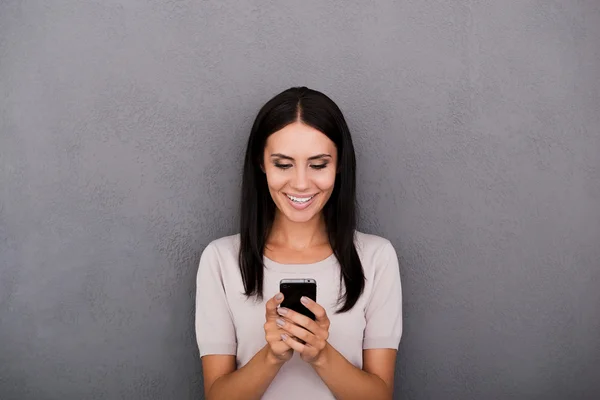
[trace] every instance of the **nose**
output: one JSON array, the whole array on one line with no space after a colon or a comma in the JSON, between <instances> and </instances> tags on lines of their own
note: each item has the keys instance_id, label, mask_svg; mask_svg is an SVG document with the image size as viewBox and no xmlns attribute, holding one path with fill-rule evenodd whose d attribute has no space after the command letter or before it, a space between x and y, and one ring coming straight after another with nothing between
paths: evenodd
<instances>
[{"instance_id":1,"label":"nose","mask_svg":"<svg viewBox=\"0 0 600 400\"><path fill-rule=\"evenodd\" d=\"M291 187L295 190L299 192L306 191L309 187L309 182L307 174L305 169L301 168L296 168L294 176L291 183Z\"/></svg>"}]
</instances>

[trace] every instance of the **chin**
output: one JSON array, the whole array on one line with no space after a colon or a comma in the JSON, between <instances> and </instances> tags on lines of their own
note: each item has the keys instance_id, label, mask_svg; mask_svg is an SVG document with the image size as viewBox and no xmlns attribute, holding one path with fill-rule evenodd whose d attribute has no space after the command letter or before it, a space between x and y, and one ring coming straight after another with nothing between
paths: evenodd
<instances>
[{"instance_id":1,"label":"chin","mask_svg":"<svg viewBox=\"0 0 600 400\"><path fill-rule=\"evenodd\" d=\"M292 208L285 204L283 210L285 210L283 213L288 220L295 223L302 223L307 222L315 218L321 211L318 205L314 204L313 206L318 206L313 209L305 210L296 210Z\"/></svg>"},{"instance_id":2,"label":"chin","mask_svg":"<svg viewBox=\"0 0 600 400\"><path fill-rule=\"evenodd\" d=\"M295 213L286 213L286 218L291 221L297 223L302 223L307 222L311 220L315 217L315 213L305 213L301 214Z\"/></svg>"}]
</instances>

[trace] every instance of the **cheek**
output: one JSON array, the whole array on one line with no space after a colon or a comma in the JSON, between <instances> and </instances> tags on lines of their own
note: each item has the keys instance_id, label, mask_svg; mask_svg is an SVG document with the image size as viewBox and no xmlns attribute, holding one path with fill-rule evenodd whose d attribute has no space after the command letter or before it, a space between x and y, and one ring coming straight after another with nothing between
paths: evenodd
<instances>
[{"instance_id":1,"label":"cheek","mask_svg":"<svg viewBox=\"0 0 600 400\"><path fill-rule=\"evenodd\" d=\"M269 187L274 190L278 190L283 188L287 181L286 175L275 169L271 168L266 171L267 182Z\"/></svg>"},{"instance_id":2,"label":"cheek","mask_svg":"<svg viewBox=\"0 0 600 400\"><path fill-rule=\"evenodd\" d=\"M328 191L333 190L334 185L336 176L335 171L332 170L331 172L325 172L316 176L313 180L316 186L322 191Z\"/></svg>"}]
</instances>

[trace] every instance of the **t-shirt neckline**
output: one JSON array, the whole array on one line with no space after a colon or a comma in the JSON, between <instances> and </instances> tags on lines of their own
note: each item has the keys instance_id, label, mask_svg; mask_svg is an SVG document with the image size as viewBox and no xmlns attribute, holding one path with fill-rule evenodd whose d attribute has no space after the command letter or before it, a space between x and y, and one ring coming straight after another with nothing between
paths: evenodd
<instances>
[{"instance_id":1,"label":"t-shirt neckline","mask_svg":"<svg viewBox=\"0 0 600 400\"><path fill-rule=\"evenodd\" d=\"M334 253L333 253L326 258L316 262L312 263L302 263L286 264L277 262L263 255L263 260L265 267L271 270L283 272L288 273L299 273L313 272L321 270L325 267L335 264L337 260Z\"/></svg>"}]
</instances>

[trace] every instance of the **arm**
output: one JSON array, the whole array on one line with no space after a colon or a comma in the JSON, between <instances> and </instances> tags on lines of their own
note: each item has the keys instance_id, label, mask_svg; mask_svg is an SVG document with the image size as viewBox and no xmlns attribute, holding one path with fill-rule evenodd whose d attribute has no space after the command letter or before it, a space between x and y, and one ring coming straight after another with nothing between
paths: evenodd
<instances>
[{"instance_id":1,"label":"arm","mask_svg":"<svg viewBox=\"0 0 600 400\"><path fill-rule=\"evenodd\" d=\"M393 349L372 349L363 351L363 370L358 368L352 364L341 354L328 344L324 350L325 355L319 363L312 364L314 369L336 398L340 400L356 400L368 398L374 400L392 399L394 380L394 371L397 350Z\"/></svg>"},{"instance_id":2,"label":"arm","mask_svg":"<svg viewBox=\"0 0 600 400\"><path fill-rule=\"evenodd\" d=\"M235 356L227 355L209 355L202 357L202 363L204 375L204 385L206 400L218 400L222 399L231 400L243 399L247 400L260 399L284 363L270 356L269 345L266 345L244 366L236 370Z\"/></svg>"},{"instance_id":3,"label":"arm","mask_svg":"<svg viewBox=\"0 0 600 400\"><path fill-rule=\"evenodd\" d=\"M266 321L264 325L266 345L247 363L241 368L236 370L236 359L234 355L218 354L203 355L202 360L205 394L207 400L215 400L260 399L263 395L279 371L282 365L292 357L293 352L289 346L281 340L282 331L276 324L277 314L276 307L283 299L283 295L279 294L266 302Z\"/></svg>"},{"instance_id":4,"label":"arm","mask_svg":"<svg viewBox=\"0 0 600 400\"><path fill-rule=\"evenodd\" d=\"M373 281L373 288L365 312L366 324L363 343L363 370L357 368L327 342L330 323L324 308L310 299L302 298L303 304L316 315L315 321L291 310L279 308L279 312L286 320L280 320L281 327L291 335L284 340L291 348L300 353L303 360L311 364L314 369L337 399L345 400L362 399L391 399L393 394L395 364L398 346L402 331L402 299L398 260L394 249L389 242L381 247L376 262L377 267ZM293 336L301 339L306 345L294 340Z\"/></svg>"},{"instance_id":5,"label":"arm","mask_svg":"<svg viewBox=\"0 0 600 400\"><path fill-rule=\"evenodd\" d=\"M293 352L281 339L281 331L275 322L277 318L277 307L283 299L283 295L279 294L266 302L264 327L266 346L256 353L252 359L242 367L236 370L237 337L234 323L225 290L218 252L214 245L209 245L202 254L197 276L197 285L195 318L196 338L202 361L205 394L207 399L259 399L263 395L283 364L292 357Z\"/></svg>"},{"instance_id":6,"label":"arm","mask_svg":"<svg viewBox=\"0 0 600 400\"><path fill-rule=\"evenodd\" d=\"M312 366L338 399L357 399L361 398L384 399L391 399L393 394L395 365L398 345L401 337L402 329L402 293L397 255L391 243L387 242L378 251L371 295L368 300L365 315L367 321L364 334L363 349L363 370L358 369L350 363L338 352L330 346L326 346L325 356L322 362Z\"/></svg>"},{"instance_id":7,"label":"arm","mask_svg":"<svg viewBox=\"0 0 600 400\"><path fill-rule=\"evenodd\" d=\"M383 400L391 399L393 394L394 373L397 349L383 348L363 350L363 369L359 369L349 362L346 358L327 342L329 325L329 320L323 307L308 298L302 298L303 304L317 316L315 321L294 311L281 308L277 311L286 318L276 321L286 333L283 339L293 350L299 353L302 359L311 365L336 398L342 400L360 400L364 399ZM297 339L301 339L306 344L300 343Z\"/></svg>"}]
</instances>

